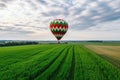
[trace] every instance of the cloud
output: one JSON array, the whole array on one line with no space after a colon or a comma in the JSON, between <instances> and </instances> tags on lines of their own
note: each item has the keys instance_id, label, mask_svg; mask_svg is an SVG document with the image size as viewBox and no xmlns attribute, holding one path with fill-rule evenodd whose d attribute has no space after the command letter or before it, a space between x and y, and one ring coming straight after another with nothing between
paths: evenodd
<instances>
[{"instance_id":1,"label":"cloud","mask_svg":"<svg viewBox=\"0 0 120 80\"><path fill-rule=\"evenodd\" d=\"M0 8L5 7L6 7L6 5L2 3L0 3Z\"/></svg>"},{"instance_id":2,"label":"cloud","mask_svg":"<svg viewBox=\"0 0 120 80\"><path fill-rule=\"evenodd\" d=\"M120 29L119 25L115 25L118 24L119 24L120 20L116 20L116 21L109 22L105 22L101 24L99 24L96 26L91 27L85 30L88 31L105 31L114 33L115 32L119 32L120 30Z\"/></svg>"},{"instance_id":3,"label":"cloud","mask_svg":"<svg viewBox=\"0 0 120 80\"><path fill-rule=\"evenodd\" d=\"M120 4L119 6L120 0L82 0L84 1L78 0L0 0L0 26L0 32L13 32L21 34L23 33L28 34L37 34L41 33L41 34L49 30L49 25L50 21L56 18L61 18L65 20L69 23L69 29L72 30L77 31L92 30L90 31L95 30L99 27L99 29L104 30L102 26L106 25L104 27L108 29L105 31L111 31L114 27L113 23L114 25L115 23L113 22L118 21L118 26L120 26L119 22L120 18ZM112 24L107 27L106 27L108 23L111 23ZM100 24L102 25L101 27Z\"/></svg>"},{"instance_id":4,"label":"cloud","mask_svg":"<svg viewBox=\"0 0 120 80\"><path fill-rule=\"evenodd\" d=\"M2 2L8 3L12 1L15 1L13 0L0 0Z\"/></svg>"},{"instance_id":5,"label":"cloud","mask_svg":"<svg viewBox=\"0 0 120 80\"><path fill-rule=\"evenodd\" d=\"M71 15L76 17L73 21L77 22L78 21L80 22L78 23L73 23L75 24L71 27L74 29L76 29L81 30L86 29L90 27L92 27L99 24L99 23L108 22L120 19L120 14L119 16L120 12L120 8L118 5L116 9L112 9L114 8L108 4L110 4L110 1L109 3L105 2L100 2L96 0L94 0L94 2L92 1L88 3L88 1L85 2L87 3L82 3L82 6L79 7L79 5L77 8L73 6L72 13L73 11L73 15ZM78 27L73 27L76 26ZM117 9L117 13L116 11Z\"/></svg>"},{"instance_id":6,"label":"cloud","mask_svg":"<svg viewBox=\"0 0 120 80\"><path fill-rule=\"evenodd\" d=\"M35 33L32 31L28 31L21 28L14 27L8 26L0 26L0 30L1 32L14 33L16 34L17 33L26 35L27 34Z\"/></svg>"}]
</instances>

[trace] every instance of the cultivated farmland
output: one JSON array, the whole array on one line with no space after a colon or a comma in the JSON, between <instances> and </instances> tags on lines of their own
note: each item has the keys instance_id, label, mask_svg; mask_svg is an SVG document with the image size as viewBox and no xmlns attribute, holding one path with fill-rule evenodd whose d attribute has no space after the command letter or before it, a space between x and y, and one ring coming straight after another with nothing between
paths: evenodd
<instances>
[{"instance_id":1,"label":"cultivated farmland","mask_svg":"<svg viewBox=\"0 0 120 80\"><path fill-rule=\"evenodd\" d=\"M50 44L46 44L42 45L21 46L7 47L0 47L0 80L120 80L120 69L118 68L117 68L106 60L97 55L93 52L89 50L82 45L76 44L54 44L48 45Z\"/></svg>"},{"instance_id":2,"label":"cultivated farmland","mask_svg":"<svg viewBox=\"0 0 120 80\"><path fill-rule=\"evenodd\" d=\"M92 50L102 57L106 59L117 66L118 67L120 68L120 46L116 45L118 46L108 45L87 45L86 47Z\"/></svg>"}]
</instances>

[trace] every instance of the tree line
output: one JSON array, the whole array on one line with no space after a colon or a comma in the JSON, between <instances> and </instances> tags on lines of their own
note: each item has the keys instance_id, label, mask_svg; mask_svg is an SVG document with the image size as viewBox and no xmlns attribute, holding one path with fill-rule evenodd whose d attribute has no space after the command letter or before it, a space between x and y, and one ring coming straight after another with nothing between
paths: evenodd
<instances>
[{"instance_id":1,"label":"tree line","mask_svg":"<svg viewBox=\"0 0 120 80\"><path fill-rule=\"evenodd\" d=\"M38 44L38 42L36 41L20 41L16 42L12 41L10 42L6 42L0 43L1 48L3 46L11 46L24 45L29 45L34 44Z\"/></svg>"}]
</instances>

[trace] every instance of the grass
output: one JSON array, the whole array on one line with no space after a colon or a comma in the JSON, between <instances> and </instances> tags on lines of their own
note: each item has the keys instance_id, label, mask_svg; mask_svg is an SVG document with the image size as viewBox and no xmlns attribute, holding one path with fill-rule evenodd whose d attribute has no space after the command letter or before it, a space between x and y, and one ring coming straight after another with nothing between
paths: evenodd
<instances>
[{"instance_id":1,"label":"grass","mask_svg":"<svg viewBox=\"0 0 120 80\"><path fill-rule=\"evenodd\" d=\"M93 52L84 47L82 44L58 44L60 45L54 44L50 44L52 45L47 44L45 45L34 45L24 46L4 47L0 47L0 79L3 80L120 80L120 70L106 60L97 55Z\"/></svg>"}]
</instances>

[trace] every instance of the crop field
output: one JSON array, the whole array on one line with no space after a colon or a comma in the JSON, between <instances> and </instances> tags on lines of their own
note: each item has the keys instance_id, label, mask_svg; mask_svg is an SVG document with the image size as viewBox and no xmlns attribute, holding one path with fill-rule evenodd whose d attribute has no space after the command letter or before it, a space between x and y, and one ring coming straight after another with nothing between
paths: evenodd
<instances>
[{"instance_id":1,"label":"crop field","mask_svg":"<svg viewBox=\"0 0 120 80\"><path fill-rule=\"evenodd\" d=\"M97 53L99 53L97 54L106 59L117 66L118 67L120 68L120 46L116 45L118 46L108 45L110 46L106 45L87 45L86 47L96 52Z\"/></svg>"},{"instance_id":2,"label":"crop field","mask_svg":"<svg viewBox=\"0 0 120 80\"><path fill-rule=\"evenodd\" d=\"M120 69L118 68L107 60L97 55L97 54L90 50L85 47L81 44L43 44L39 45L18 46L4 47L0 47L0 80L120 80Z\"/></svg>"}]
</instances>

